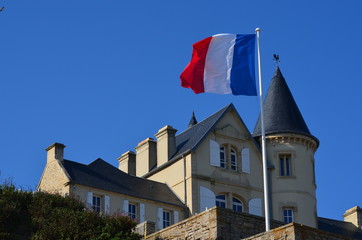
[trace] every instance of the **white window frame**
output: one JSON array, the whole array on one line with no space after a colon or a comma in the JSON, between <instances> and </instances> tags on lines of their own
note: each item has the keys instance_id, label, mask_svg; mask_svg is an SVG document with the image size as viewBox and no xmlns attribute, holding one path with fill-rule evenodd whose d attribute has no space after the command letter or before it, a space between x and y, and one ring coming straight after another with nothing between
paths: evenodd
<instances>
[{"instance_id":1,"label":"white window frame","mask_svg":"<svg viewBox=\"0 0 362 240\"><path fill-rule=\"evenodd\" d=\"M243 202L239 199L233 196L232 200L232 204L233 208L234 211L242 212L244 211ZM241 211L239 209L237 208L241 208Z\"/></svg>"},{"instance_id":2,"label":"white window frame","mask_svg":"<svg viewBox=\"0 0 362 240\"><path fill-rule=\"evenodd\" d=\"M285 224L289 223L294 222L294 209L290 207L287 207L283 208L283 219L284 223L287 223Z\"/></svg>"},{"instance_id":3,"label":"white window frame","mask_svg":"<svg viewBox=\"0 0 362 240\"><path fill-rule=\"evenodd\" d=\"M215 198L215 205L219 207L225 208L227 207L227 203L226 196L225 194L219 194L221 195L217 195Z\"/></svg>"}]
</instances>

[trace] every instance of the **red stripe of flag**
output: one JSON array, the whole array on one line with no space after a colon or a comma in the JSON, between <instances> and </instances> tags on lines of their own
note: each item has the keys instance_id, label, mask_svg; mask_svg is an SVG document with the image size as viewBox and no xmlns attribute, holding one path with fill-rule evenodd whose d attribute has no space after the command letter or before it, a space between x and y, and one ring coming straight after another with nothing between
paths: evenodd
<instances>
[{"instance_id":1,"label":"red stripe of flag","mask_svg":"<svg viewBox=\"0 0 362 240\"><path fill-rule=\"evenodd\" d=\"M209 37L194 44L193 45L193 49L192 58L190 62L180 76L181 80L181 86L187 88L191 88L196 94L204 92L204 72L206 57L208 51L209 45L213 37Z\"/></svg>"}]
</instances>

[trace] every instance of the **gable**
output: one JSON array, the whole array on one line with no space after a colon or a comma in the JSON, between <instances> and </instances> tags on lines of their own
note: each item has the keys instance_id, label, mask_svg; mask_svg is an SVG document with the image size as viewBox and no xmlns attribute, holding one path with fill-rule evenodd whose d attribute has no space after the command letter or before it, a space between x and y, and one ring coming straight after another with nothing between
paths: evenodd
<instances>
[{"instance_id":1,"label":"gable","mask_svg":"<svg viewBox=\"0 0 362 240\"><path fill-rule=\"evenodd\" d=\"M237 112L233 104L229 104L229 105L220 110L212 115L176 136L176 152L172 158L176 158L185 153L189 151L194 151L205 139L212 131L217 130L217 132L226 136L234 137L242 139L251 139L256 148L260 151L260 147L259 146L252 137L250 132L246 126Z\"/></svg>"},{"instance_id":2,"label":"gable","mask_svg":"<svg viewBox=\"0 0 362 240\"><path fill-rule=\"evenodd\" d=\"M69 194L69 188L67 184L70 180L69 176L66 171L63 167L62 164L57 161L52 161L47 163L44 170L38 185L37 188L39 190L45 191L53 193L65 194Z\"/></svg>"}]
</instances>

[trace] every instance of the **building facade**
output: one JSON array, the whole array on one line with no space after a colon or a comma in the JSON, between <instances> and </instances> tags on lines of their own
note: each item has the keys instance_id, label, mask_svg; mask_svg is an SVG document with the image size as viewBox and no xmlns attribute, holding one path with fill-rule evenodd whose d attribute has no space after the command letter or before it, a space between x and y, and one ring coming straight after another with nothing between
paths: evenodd
<instances>
[{"instance_id":1,"label":"building facade","mask_svg":"<svg viewBox=\"0 0 362 240\"><path fill-rule=\"evenodd\" d=\"M86 165L64 159L64 144L56 143L47 148L47 163L38 186L39 190L75 196L85 203L88 208L107 214L121 213L141 222L153 222L157 231L217 206L258 217L264 216L262 166L260 119L259 119L252 134L248 129L232 103L198 123L193 113L187 129L178 134L176 129L168 125L157 131L153 138L148 137L137 145L134 151L127 151L118 158L119 167L117 168L100 159ZM318 139L311 134L278 67L270 85L264 104L265 127L267 143L268 174L270 186L271 218L277 222L286 223L293 222L318 229L319 221L316 208L315 153L319 145Z\"/></svg>"}]
</instances>

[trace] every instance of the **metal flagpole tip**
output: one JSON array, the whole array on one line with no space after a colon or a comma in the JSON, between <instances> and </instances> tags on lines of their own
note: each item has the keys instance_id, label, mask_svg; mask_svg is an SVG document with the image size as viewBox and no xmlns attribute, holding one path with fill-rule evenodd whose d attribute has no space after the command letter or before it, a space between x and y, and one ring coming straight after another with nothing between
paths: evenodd
<instances>
[{"instance_id":1,"label":"metal flagpole tip","mask_svg":"<svg viewBox=\"0 0 362 240\"><path fill-rule=\"evenodd\" d=\"M260 28L256 28L255 31L256 32L260 32L262 30Z\"/></svg>"}]
</instances>

